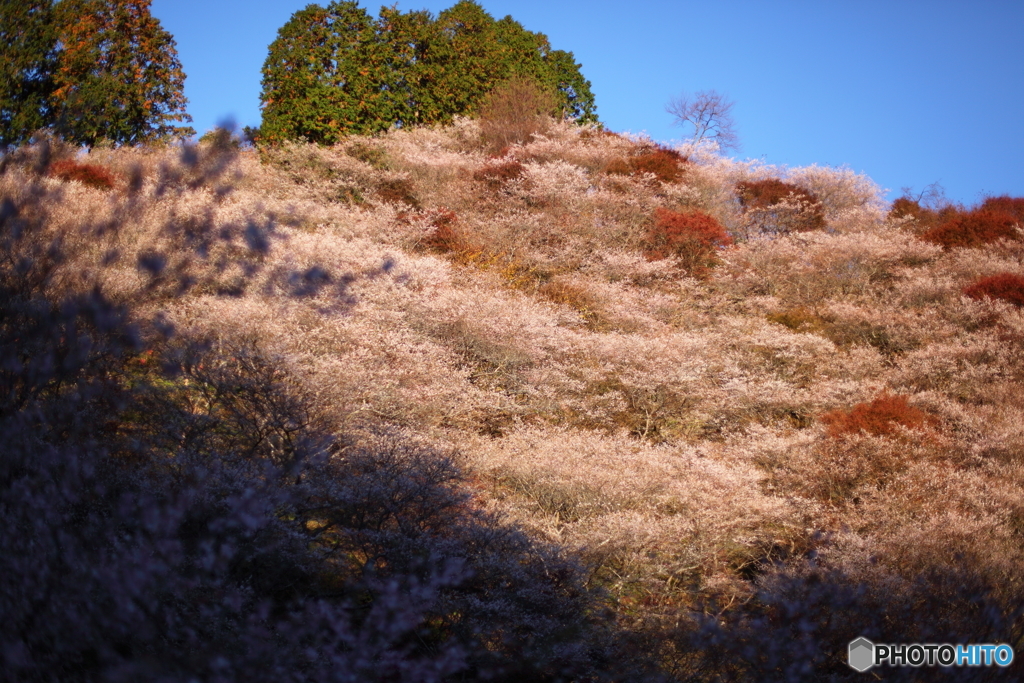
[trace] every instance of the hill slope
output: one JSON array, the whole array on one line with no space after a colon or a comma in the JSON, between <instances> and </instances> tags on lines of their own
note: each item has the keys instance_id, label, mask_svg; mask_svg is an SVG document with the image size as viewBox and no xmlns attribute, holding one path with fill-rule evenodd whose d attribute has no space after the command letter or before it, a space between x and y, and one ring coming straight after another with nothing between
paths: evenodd
<instances>
[{"instance_id":1,"label":"hill slope","mask_svg":"<svg viewBox=\"0 0 1024 683\"><path fill-rule=\"evenodd\" d=\"M619 625L678 678L774 671L780 679L845 673L845 643L860 635L892 642L1004 642L1021 635L1008 629L1020 604L1024 562L1024 394L1021 390L1024 313L1008 301L962 292L981 278L1002 273L1024 275L1024 242L1012 237L973 248L947 248L919 237L925 228L912 217L891 217L876 185L849 170L814 167L791 169L725 159L700 150L669 151L650 142L567 125L488 157L473 121L449 128L401 130L328 148L298 145L221 157L208 150L191 168L160 150L94 152L88 161L138 182L137 194L65 184L53 231L118 219L132 203L133 228L117 237L121 260L104 275L105 290L117 301L135 301L140 320L160 312L183 336L230 348L246 343L269 357L316 408L317 418L332 433L360 435L387 427L438 449L455 449L477 505L515 521L535 537L567 548L586 562L590 584L606 588ZM654 259L661 214L707 213L726 229L733 244ZM801 189L780 201L758 203L742 190L775 178ZM220 180L189 179L219 159L230 165ZM176 275L188 275L187 294L178 296ZM98 258L102 248L93 244L79 259ZM178 192L160 194L157 188L172 180ZM845 604L842 623L830 618ZM155 253L161 267L146 271Z\"/></svg>"}]
</instances>

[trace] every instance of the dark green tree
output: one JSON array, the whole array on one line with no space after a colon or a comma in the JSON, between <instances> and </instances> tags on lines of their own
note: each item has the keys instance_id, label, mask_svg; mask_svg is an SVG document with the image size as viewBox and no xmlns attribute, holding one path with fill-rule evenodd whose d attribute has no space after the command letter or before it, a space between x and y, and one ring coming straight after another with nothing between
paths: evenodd
<instances>
[{"instance_id":1,"label":"dark green tree","mask_svg":"<svg viewBox=\"0 0 1024 683\"><path fill-rule=\"evenodd\" d=\"M548 53L545 58L548 68L549 85L553 85L561 97L560 107L562 115L572 117L581 123L598 123L595 111L594 98L589 80L584 77L580 70L581 65L576 62L573 53L560 50L555 50Z\"/></svg>"},{"instance_id":2,"label":"dark green tree","mask_svg":"<svg viewBox=\"0 0 1024 683\"><path fill-rule=\"evenodd\" d=\"M150 0L0 0L0 44L5 46L0 66L0 146L24 144L36 130L47 127L73 143L91 146L104 139L119 144L139 144L164 138L194 135L193 128L175 124L192 120L185 111L184 77L172 37L150 13Z\"/></svg>"},{"instance_id":3,"label":"dark green tree","mask_svg":"<svg viewBox=\"0 0 1024 683\"><path fill-rule=\"evenodd\" d=\"M3 56L0 60L0 147L24 143L37 130L44 127L48 122L49 96L53 89L52 78L55 63L57 39L53 18L53 0L0 0L0 43L3 47Z\"/></svg>"},{"instance_id":4,"label":"dark green tree","mask_svg":"<svg viewBox=\"0 0 1024 683\"><path fill-rule=\"evenodd\" d=\"M593 94L571 53L551 50L547 36L528 31L509 16L497 22L477 2L462 0L435 18L425 11L402 13L393 8L382 8L376 21L353 1L334 2L325 8L313 4L294 14L270 47L263 71L263 122L258 136L266 143L299 138L330 145L347 135L376 133L394 126L449 123L455 115L475 115L488 91L513 77L529 78L556 93L557 106L550 113L573 117L582 122L596 122Z\"/></svg>"},{"instance_id":5,"label":"dark green tree","mask_svg":"<svg viewBox=\"0 0 1024 683\"><path fill-rule=\"evenodd\" d=\"M402 104L397 98L394 59L381 40L376 22L355 2L333 2L326 8L312 4L297 13L281 28L263 68L263 119L260 131L261 140L271 142L302 137L321 144L332 144L343 131L360 134L386 129L395 118Z\"/></svg>"},{"instance_id":6,"label":"dark green tree","mask_svg":"<svg viewBox=\"0 0 1024 683\"><path fill-rule=\"evenodd\" d=\"M192 127L175 125L192 120L185 110L187 102L183 92L185 76L178 59L174 39L150 13L151 0L62 0L56 7L59 42L56 68L53 75L54 89L51 99L51 124L70 142L91 146L104 139L119 144L140 144L170 137L184 137L196 134Z\"/></svg>"}]
</instances>

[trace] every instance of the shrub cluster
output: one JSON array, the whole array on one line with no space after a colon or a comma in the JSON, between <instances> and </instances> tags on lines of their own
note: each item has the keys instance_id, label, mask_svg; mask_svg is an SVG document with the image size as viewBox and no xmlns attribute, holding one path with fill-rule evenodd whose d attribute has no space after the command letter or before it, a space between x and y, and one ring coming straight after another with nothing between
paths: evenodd
<instances>
[{"instance_id":1,"label":"shrub cluster","mask_svg":"<svg viewBox=\"0 0 1024 683\"><path fill-rule=\"evenodd\" d=\"M784 234L821 229L825 227L824 207L816 195L796 185L774 178L770 178L759 181L748 181L737 184L736 192L748 226L754 234Z\"/></svg>"},{"instance_id":2,"label":"shrub cluster","mask_svg":"<svg viewBox=\"0 0 1024 683\"><path fill-rule=\"evenodd\" d=\"M497 159L488 163L474 172L473 179L483 183L492 190L498 190L507 183L523 177L525 173L525 168L518 160L512 159L507 160Z\"/></svg>"},{"instance_id":3,"label":"shrub cluster","mask_svg":"<svg viewBox=\"0 0 1024 683\"><path fill-rule=\"evenodd\" d=\"M1015 227L1021 223L1014 215L1008 212L980 207L969 211L961 212L922 234L921 239L940 245L946 249L978 247L1002 239L1014 239L1017 235Z\"/></svg>"},{"instance_id":4,"label":"shrub cluster","mask_svg":"<svg viewBox=\"0 0 1024 683\"><path fill-rule=\"evenodd\" d=\"M1004 300L1018 307L1024 307L1024 277L1010 273L1002 273L982 278L963 288L963 293L971 298L976 299L990 298Z\"/></svg>"},{"instance_id":5,"label":"shrub cluster","mask_svg":"<svg viewBox=\"0 0 1024 683\"><path fill-rule=\"evenodd\" d=\"M688 157L673 149L657 144L647 144L639 147L630 157L611 160L604 168L605 173L618 175L645 174L652 174L662 183L673 183L681 179L685 166L690 163Z\"/></svg>"},{"instance_id":6,"label":"shrub cluster","mask_svg":"<svg viewBox=\"0 0 1024 683\"><path fill-rule=\"evenodd\" d=\"M1024 197L1011 197L1007 195L991 197L986 198L979 207L983 210L990 210L1011 215L1019 224L1024 224Z\"/></svg>"},{"instance_id":7,"label":"shrub cluster","mask_svg":"<svg viewBox=\"0 0 1024 683\"><path fill-rule=\"evenodd\" d=\"M110 171L98 165L81 163L68 159L54 161L48 168L48 175L66 181L76 181L93 188L105 190L110 190L114 188L117 181L116 176Z\"/></svg>"},{"instance_id":8,"label":"shrub cluster","mask_svg":"<svg viewBox=\"0 0 1024 683\"><path fill-rule=\"evenodd\" d=\"M890 436L898 433L900 427L915 430L921 430L934 423L934 419L926 413L910 405L906 396L899 395L883 394L870 402L857 404L849 412L841 411L833 411L822 415L821 420L826 425L829 436L834 438L847 434L858 434L862 432L877 436Z\"/></svg>"},{"instance_id":9,"label":"shrub cluster","mask_svg":"<svg viewBox=\"0 0 1024 683\"><path fill-rule=\"evenodd\" d=\"M713 217L703 212L696 210L680 213L659 207L655 210L654 223L646 235L645 254L649 260L657 260L675 257L688 273L698 276L702 275L719 263L717 252L718 248L733 243L721 224Z\"/></svg>"},{"instance_id":10,"label":"shrub cluster","mask_svg":"<svg viewBox=\"0 0 1024 683\"><path fill-rule=\"evenodd\" d=\"M888 215L889 219L912 219L907 227L920 234L937 227L959 215L962 211L957 205L946 202L940 197L929 197L930 205L923 205L921 200L904 195L893 201Z\"/></svg>"},{"instance_id":11,"label":"shrub cluster","mask_svg":"<svg viewBox=\"0 0 1024 683\"><path fill-rule=\"evenodd\" d=\"M641 148L635 155L631 157L629 163L634 173L646 173L655 175L659 181L666 183L673 183L680 179L685 167L689 162L688 158L676 150L660 145L648 145Z\"/></svg>"},{"instance_id":12,"label":"shrub cluster","mask_svg":"<svg viewBox=\"0 0 1024 683\"><path fill-rule=\"evenodd\" d=\"M946 204L938 208L923 207L920 202L907 196L903 196L893 201L888 217L898 219L911 218L913 227L923 239L948 249L978 247L1002 239L1019 239L1018 227L1024 225L1024 199L1004 196L986 198L981 204L969 209L953 204Z\"/></svg>"},{"instance_id":13,"label":"shrub cluster","mask_svg":"<svg viewBox=\"0 0 1024 683\"><path fill-rule=\"evenodd\" d=\"M457 215L451 210L442 207L429 212L427 217L432 229L422 243L425 248L440 253L448 253L459 252L467 250L468 246L463 236L456 227L458 220Z\"/></svg>"},{"instance_id":14,"label":"shrub cluster","mask_svg":"<svg viewBox=\"0 0 1024 683\"><path fill-rule=\"evenodd\" d=\"M855 573L819 560L799 565L774 567L759 582L757 593L738 610L721 612L710 604L699 621L700 627L681 638L676 650L694 654L686 664L692 681L709 680L726 682L761 681L776 683L796 683L804 681L855 681L863 679L847 663L848 642L862 636L876 642L900 641L910 643L1005 642L1008 636L1019 633L1020 609L1007 611L993 596L993 585L972 566L969 558L954 557L943 566L905 576L887 567L872 564L869 570ZM1001 673L985 667L958 667L956 679L981 682L999 679ZM924 668L893 668L884 672L884 681L921 681Z\"/></svg>"}]
</instances>

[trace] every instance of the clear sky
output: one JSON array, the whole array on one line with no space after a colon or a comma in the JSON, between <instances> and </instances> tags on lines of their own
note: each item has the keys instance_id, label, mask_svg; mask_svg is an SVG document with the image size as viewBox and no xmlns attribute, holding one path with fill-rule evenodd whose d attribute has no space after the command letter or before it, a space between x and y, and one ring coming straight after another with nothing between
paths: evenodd
<instances>
[{"instance_id":1,"label":"clear sky","mask_svg":"<svg viewBox=\"0 0 1024 683\"><path fill-rule=\"evenodd\" d=\"M685 137L664 108L669 99L684 90L716 89L735 102L733 113L742 147L734 156L793 166L814 164L844 166L869 175L895 198L904 186L919 191L931 183L940 182L950 199L970 204L987 194L1024 196L1024 0L631 0L575 2L552 0L477 0L497 19L510 14L528 30L547 34L554 49L572 51L592 85L600 119L611 131L641 133L665 143ZM309 0L153 0L152 13L176 39L195 128L202 133L230 116L240 125L259 125L260 69L279 28ZM455 0L400 0L398 9L438 12L454 4ZM376 16L381 2L359 3Z\"/></svg>"}]
</instances>

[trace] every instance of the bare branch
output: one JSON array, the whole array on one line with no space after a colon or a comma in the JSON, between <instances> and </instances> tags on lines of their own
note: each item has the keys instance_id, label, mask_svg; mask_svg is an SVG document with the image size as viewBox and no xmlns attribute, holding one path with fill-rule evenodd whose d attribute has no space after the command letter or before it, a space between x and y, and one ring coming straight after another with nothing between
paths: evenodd
<instances>
[{"instance_id":1,"label":"bare branch","mask_svg":"<svg viewBox=\"0 0 1024 683\"><path fill-rule=\"evenodd\" d=\"M712 89L711 91L700 91L691 96L684 93L671 99L665 110L676 118L674 124L693 127L692 139L695 144L706 140L716 142L720 149L739 149L739 144L731 112L734 103Z\"/></svg>"}]
</instances>

